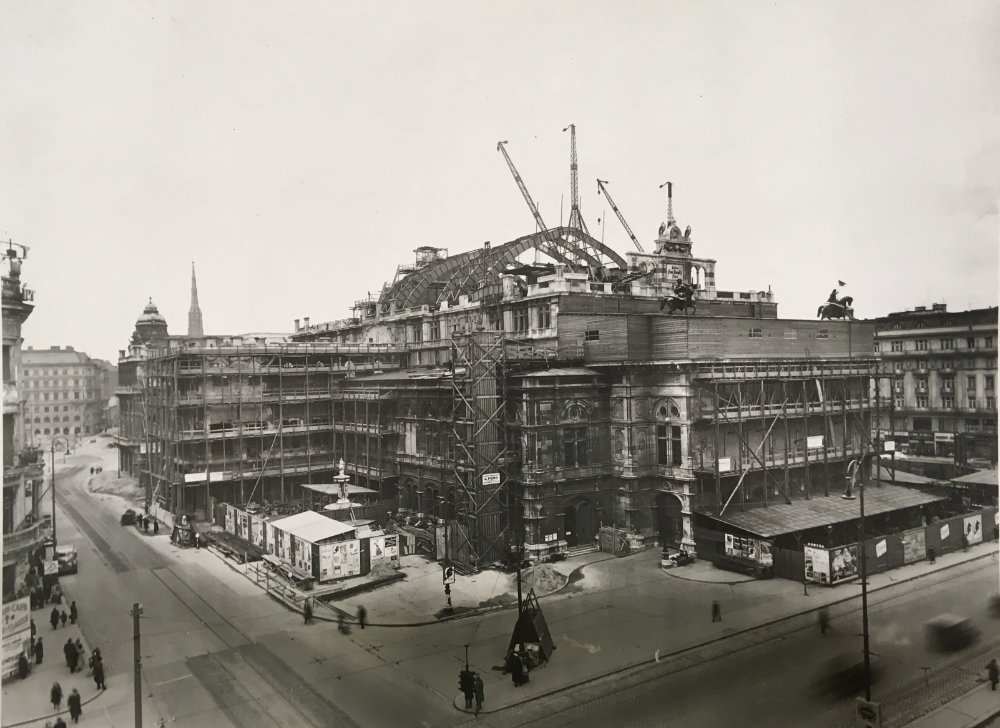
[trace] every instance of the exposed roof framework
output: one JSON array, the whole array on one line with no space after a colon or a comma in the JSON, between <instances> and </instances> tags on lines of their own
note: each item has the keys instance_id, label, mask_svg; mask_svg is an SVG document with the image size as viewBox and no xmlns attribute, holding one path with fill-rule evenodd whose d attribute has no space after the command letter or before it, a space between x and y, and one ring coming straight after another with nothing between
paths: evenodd
<instances>
[{"instance_id":1,"label":"exposed roof framework","mask_svg":"<svg viewBox=\"0 0 1000 728\"><path fill-rule=\"evenodd\" d=\"M552 250L553 243L559 261L575 266L600 268L610 262L625 270L628 266L624 258L615 251L577 228L559 227L525 236L496 247L476 249L427 264L386 288L379 298L380 304L387 305L394 300L399 308L406 308L437 304L461 294L470 294L488 281L496 280L511 264L516 264L518 256L531 249Z\"/></svg>"}]
</instances>

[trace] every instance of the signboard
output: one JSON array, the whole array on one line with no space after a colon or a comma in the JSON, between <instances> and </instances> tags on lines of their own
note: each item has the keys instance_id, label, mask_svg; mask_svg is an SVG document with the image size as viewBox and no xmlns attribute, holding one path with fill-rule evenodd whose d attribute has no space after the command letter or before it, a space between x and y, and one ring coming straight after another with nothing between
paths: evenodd
<instances>
[{"instance_id":1,"label":"signboard","mask_svg":"<svg viewBox=\"0 0 1000 728\"><path fill-rule=\"evenodd\" d=\"M807 436L807 449L822 449L824 446L824 435L818 435L816 436Z\"/></svg>"},{"instance_id":2,"label":"signboard","mask_svg":"<svg viewBox=\"0 0 1000 728\"><path fill-rule=\"evenodd\" d=\"M58 575L58 561L52 560L45 562L44 567L44 575L49 576L54 575Z\"/></svg>"},{"instance_id":3,"label":"signboard","mask_svg":"<svg viewBox=\"0 0 1000 728\"><path fill-rule=\"evenodd\" d=\"M30 642L30 600L28 596L3 604L3 625L2 632L3 636L2 645L3 654L2 663L2 672L5 677L16 672L19 656L24 652L26 643Z\"/></svg>"},{"instance_id":4,"label":"signboard","mask_svg":"<svg viewBox=\"0 0 1000 728\"><path fill-rule=\"evenodd\" d=\"M974 544L981 543L983 539L983 532L981 520L981 514L975 515L964 518L964 532L966 536L968 544Z\"/></svg>"},{"instance_id":5,"label":"signboard","mask_svg":"<svg viewBox=\"0 0 1000 728\"><path fill-rule=\"evenodd\" d=\"M954 433L938 433L934 433L934 438L935 442L940 442L949 443L954 442Z\"/></svg>"},{"instance_id":6,"label":"signboard","mask_svg":"<svg viewBox=\"0 0 1000 728\"><path fill-rule=\"evenodd\" d=\"M940 528L940 539L943 543L950 535L950 531L949 524L945 523Z\"/></svg>"},{"instance_id":7,"label":"signboard","mask_svg":"<svg viewBox=\"0 0 1000 728\"><path fill-rule=\"evenodd\" d=\"M896 443L892 440L888 440L883 442L883 451L888 453L895 452L896 448Z\"/></svg>"},{"instance_id":8,"label":"signboard","mask_svg":"<svg viewBox=\"0 0 1000 728\"><path fill-rule=\"evenodd\" d=\"M773 566L773 559L770 542L726 533L725 538L725 552L727 556L744 559L765 566Z\"/></svg>"},{"instance_id":9,"label":"signboard","mask_svg":"<svg viewBox=\"0 0 1000 728\"><path fill-rule=\"evenodd\" d=\"M830 570L831 584L857 578L859 571L858 547L855 543L847 546L843 546L830 549Z\"/></svg>"},{"instance_id":10,"label":"signboard","mask_svg":"<svg viewBox=\"0 0 1000 728\"><path fill-rule=\"evenodd\" d=\"M830 584L829 561L829 553L825 548L817 546L807 545L803 547L804 555L805 571L804 576L805 580L825 584Z\"/></svg>"},{"instance_id":11,"label":"signboard","mask_svg":"<svg viewBox=\"0 0 1000 728\"><path fill-rule=\"evenodd\" d=\"M443 565L442 572L442 576L443 584L451 584L455 583L456 578L454 566Z\"/></svg>"},{"instance_id":12,"label":"signboard","mask_svg":"<svg viewBox=\"0 0 1000 728\"><path fill-rule=\"evenodd\" d=\"M875 548L876 557L881 557L885 555L887 551L887 543L884 538L876 543Z\"/></svg>"},{"instance_id":13,"label":"signboard","mask_svg":"<svg viewBox=\"0 0 1000 728\"><path fill-rule=\"evenodd\" d=\"M495 472L493 473L484 473L482 476L482 483L484 486L497 485L500 483L500 474Z\"/></svg>"},{"instance_id":14,"label":"signboard","mask_svg":"<svg viewBox=\"0 0 1000 728\"><path fill-rule=\"evenodd\" d=\"M732 460L728 457L723 458L718 458L718 468L719 472L726 472L732 470Z\"/></svg>"},{"instance_id":15,"label":"signboard","mask_svg":"<svg viewBox=\"0 0 1000 728\"><path fill-rule=\"evenodd\" d=\"M882 719L881 704L873 701L864 700L863 698L857 698L855 703L857 723L858 728L882 728Z\"/></svg>"},{"instance_id":16,"label":"signboard","mask_svg":"<svg viewBox=\"0 0 1000 728\"><path fill-rule=\"evenodd\" d=\"M925 532L923 528L919 528L901 533L901 537L903 549L903 564L912 563L926 558L926 545Z\"/></svg>"}]
</instances>

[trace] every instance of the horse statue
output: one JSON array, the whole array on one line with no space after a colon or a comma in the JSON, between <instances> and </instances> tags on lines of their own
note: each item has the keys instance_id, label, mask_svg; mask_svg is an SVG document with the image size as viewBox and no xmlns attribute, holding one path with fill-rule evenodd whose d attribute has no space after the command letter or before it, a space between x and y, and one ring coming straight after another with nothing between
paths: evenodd
<instances>
[{"instance_id":1,"label":"horse statue","mask_svg":"<svg viewBox=\"0 0 1000 728\"><path fill-rule=\"evenodd\" d=\"M669 313L679 311L686 315L693 315L696 311L696 307L693 299L694 293L694 287L687 284L679 284L674 287L674 292L661 299L659 310L662 311L665 307L669 307L667 311Z\"/></svg>"},{"instance_id":2,"label":"horse statue","mask_svg":"<svg viewBox=\"0 0 1000 728\"><path fill-rule=\"evenodd\" d=\"M854 297L846 296L834 302L830 301L822 305L818 308L817 317L822 320L843 318L853 320L854 314L852 307Z\"/></svg>"}]
</instances>

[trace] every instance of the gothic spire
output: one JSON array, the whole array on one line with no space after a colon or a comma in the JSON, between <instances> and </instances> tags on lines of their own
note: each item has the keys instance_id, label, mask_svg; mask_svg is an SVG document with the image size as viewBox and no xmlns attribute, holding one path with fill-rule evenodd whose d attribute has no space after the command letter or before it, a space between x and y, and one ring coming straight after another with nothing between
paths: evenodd
<instances>
[{"instance_id":1,"label":"gothic spire","mask_svg":"<svg viewBox=\"0 0 1000 728\"><path fill-rule=\"evenodd\" d=\"M202 314L199 306L194 262L192 262L191 297L191 302L188 319L188 337L204 337L203 329Z\"/></svg>"}]
</instances>

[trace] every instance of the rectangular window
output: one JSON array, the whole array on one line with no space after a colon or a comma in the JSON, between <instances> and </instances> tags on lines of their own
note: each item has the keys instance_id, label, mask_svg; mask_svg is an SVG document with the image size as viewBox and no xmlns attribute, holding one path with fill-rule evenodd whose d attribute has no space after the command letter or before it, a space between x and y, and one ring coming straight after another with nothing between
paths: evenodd
<instances>
[{"instance_id":1,"label":"rectangular window","mask_svg":"<svg viewBox=\"0 0 1000 728\"><path fill-rule=\"evenodd\" d=\"M946 392L950 392L954 391L954 377L949 376L942 378L942 390Z\"/></svg>"},{"instance_id":2,"label":"rectangular window","mask_svg":"<svg viewBox=\"0 0 1000 728\"><path fill-rule=\"evenodd\" d=\"M984 379L985 391L994 391L994 375L985 375Z\"/></svg>"},{"instance_id":3,"label":"rectangular window","mask_svg":"<svg viewBox=\"0 0 1000 728\"><path fill-rule=\"evenodd\" d=\"M816 339L829 339L829 331L826 329L820 329L817 334Z\"/></svg>"},{"instance_id":4,"label":"rectangular window","mask_svg":"<svg viewBox=\"0 0 1000 728\"><path fill-rule=\"evenodd\" d=\"M976 378L973 374L966 377L966 388L972 392L976 392Z\"/></svg>"},{"instance_id":5,"label":"rectangular window","mask_svg":"<svg viewBox=\"0 0 1000 728\"><path fill-rule=\"evenodd\" d=\"M873 351L878 354L881 350L880 342L879 341L875 341L873 347Z\"/></svg>"},{"instance_id":6,"label":"rectangular window","mask_svg":"<svg viewBox=\"0 0 1000 728\"><path fill-rule=\"evenodd\" d=\"M986 405L987 409L992 410L996 408L995 401L995 397L989 396L986 399Z\"/></svg>"},{"instance_id":7,"label":"rectangular window","mask_svg":"<svg viewBox=\"0 0 1000 728\"><path fill-rule=\"evenodd\" d=\"M904 383L902 379L895 379L893 382L894 393L902 393L904 390Z\"/></svg>"},{"instance_id":8,"label":"rectangular window","mask_svg":"<svg viewBox=\"0 0 1000 728\"><path fill-rule=\"evenodd\" d=\"M600 338L600 330L585 330L585 341L598 341Z\"/></svg>"},{"instance_id":9,"label":"rectangular window","mask_svg":"<svg viewBox=\"0 0 1000 728\"><path fill-rule=\"evenodd\" d=\"M985 419L983 422L983 432L989 434L995 435L997 426L996 420L992 419Z\"/></svg>"},{"instance_id":10,"label":"rectangular window","mask_svg":"<svg viewBox=\"0 0 1000 728\"><path fill-rule=\"evenodd\" d=\"M754 327L749 329L748 336L750 338L762 338L762 329L760 328Z\"/></svg>"},{"instance_id":11,"label":"rectangular window","mask_svg":"<svg viewBox=\"0 0 1000 728\"><path fill-rule=\"evenodd\" d=\"M975 344L975 338L973 337L967 337L966 340L966 348L971 349L975 349L976 345Z\"/></svg>"},{"instance_id":12,"label":"rectangular window","mask_svg":"<svg viewBox=\"0 0 1000 728\"><path fill-rule=\"evenodd\" d=\"M903 363L901 362L895 362L894 367L894 373L898 374L903 372Z\"/></svg>"},{"instance_id":13,"label":"rectangular window","mask_svg":"<svg viewBox=\"0 0 1000 728\"><path fill-rule=\"evenodd\" d=\"M978 419L966 419L965 422L966 433L974 433L978 432L980 427L980 423Z\"/></svg>"},{"instance_id":14,"label":"rectangular window","mask_svg":"<svg viewBox=\"0 0 1000 728\"><path fill-rule=\"evenodd\" d=\"M891 352L903 352L903 341L891 341Z\"/></svg>"},{"instance_id":15,"label":"rectangular window","mask_svg":"<svg viewBox=\"0 0 1000 728\"><path fill-rule=\"evenodd\" d=\"M928 343L926 339L917 339L916 342L916 351L926 351L928 347L927 348L927 343Z\"/></svg>"},{"instance_id":16,"label":"rectangular window","mask_svg":"<svg viewBox=\"0 0 1000 728\"><path fill-rule=\"evenodd\" d=\"M967 407L970 409L975 409L976 407L976 398L974 397L968 397L967 400Z\"/></svg>"},{"instance_id":17,"label":"rectangular window","mask_svg":"<svg viewBox=\"0 0 1000 728\"><path fill-rule=\"evenodd\" d=\"M954 338L944 338L940 340L940 347L943 349L954 349Z\"/></svg>"},{"instance_id":18,"label":"rectangular window","mask_svg":"<svg viewBox=\"0 0 1000 728\"><path fill-rule=\"evenodd\" d=\"M984 344L985 348L993 348L994 344L994 337L991 335L986 335L984 340Z\"/></svg>"},{"instance_id":19,"label":"rectangular window","mask_svg":"<svg viewBox=\"0 0 1000 728\"><path fill-rule=\"evenodd\" d=\"M917 392L922 393L926 393L928 389L928 381L926 377L921 377L916 380L916 384Z\"/></svg>"},{"instance_id":20,"label":"rectangular window","mask_svg":"<svg viewBox=\"0 0 1000 728\"><path fill-rule=\"evenodd\" d=\"M552 421L552 401L543 401L538 403L538 411L537 424L550 424Z\"/></svg>"},{"instance_id":21,"label":"rectangular window","mask_svg":"<svg viewBox=\"0 0 1000 728\"><path fill-rule=\"evenodd\" d=\"M894 407L899 408L903 408L904 404L904 397L894 397L893 400Z\"/></svg>"},{"instance_id":22,"label":"rectangular window","mask_svg":"<svg viewBox=\"0 0 1000 728\"><path fill-rule=\"evenodd\" d=\"M918 408L926 408L928 405L928 400L927 396L921 395L916 398Z\"/></svg>"},{"instance_id":23,"label":"rectangular window","mask_svg":"<svg viewBox=\"0 0 1000 728\"><path fill-rule=\"evenodd\" d=\"M673 466L677 467L681 466L682 462L681 426L671 426L671 461Z\"/></svg>"},{"instance_id":24,"label":"rectangular window","mask_svg":"<svg viewBox=\"0 0 1000 728\"><path fill-rule=\"evenodd\" d=\"M547 305L543 305L538 308L539 328L551 328L551 308Z\"/></svg>"},{"instance_id":25,"label":"rectangular window","mask_svg":"<svg viewBox=\"0 0 1000 728\"><path fill-rule=\"evenodd\" d=\"M587 458L586 427L575 427L573 428L564 428L563 433L564 455L564 463L565 467L581 467L587 465L588 461Z\"/></svg>"},{"instance_id":26,"label":"rectangular window","mask_svg":"<svg viewBox=\"0 0 1000 728\"><path fill-rule=\"evenodd\" d=\"M923 370L928 370L928 361L925 359L919 359L916 363L918 369Z\"/></svg>"},{"instance_id":27,"label":"rectangular window","mask_svg":"<svg viewBox=\"0 0 1000 728\"><path fill-rule=\"evenodd\" d=\"M942 397L942 406L945 408L954 408L954 397L946 395Z\"/></svg>"},{"instance_id":28,"label":"rectangular window","mask_svg":"<svg viewBox=\"0 0 1000 728\"><path fill-rule=\"evenodd\" d=\"M528 330L529 326L529 318L527 309L516 309L512 312L513 320L513 331L518 332L523 332Z\"/></svg>"},{"instance_id":29,"label":"rectangular window","mask_svg":"<svg viewBox=\"0 0 1000 728\"><path fill-rule=\"evenodd\" d=\"M657 444L657 464L662 465L668 465L670 461L669 456L668 425L664 424L657 424L656 438Z\"/></svg>"}]
</instances>

